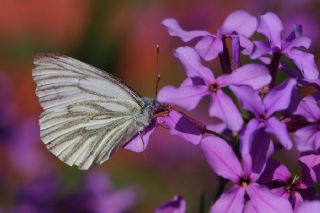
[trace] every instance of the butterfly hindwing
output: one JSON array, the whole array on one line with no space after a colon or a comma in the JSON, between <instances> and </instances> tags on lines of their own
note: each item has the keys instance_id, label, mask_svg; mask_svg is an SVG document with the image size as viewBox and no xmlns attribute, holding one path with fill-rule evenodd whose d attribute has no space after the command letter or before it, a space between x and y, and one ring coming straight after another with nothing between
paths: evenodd
<instances>
[{"instance_id":1,"label":"butterfly hindwing","mask_svg":"<svg viewBox=\"0 0 320 213\"><path fill-rule=\"evenodd\" d=\"M33 71L33 77L37 85L36 93L44 110L40 117L40 130L42 140L53 154L69 165L76 165L81 169L87 169L92 165L96 163L100 164L109 158L111 154L132 137L143 127L137 120L144 104L143 100L138 94L114 77L98 69L72 58L64 56L48 55L40 55L35 60L36 66Z\"/></svg>"}]
</instances>

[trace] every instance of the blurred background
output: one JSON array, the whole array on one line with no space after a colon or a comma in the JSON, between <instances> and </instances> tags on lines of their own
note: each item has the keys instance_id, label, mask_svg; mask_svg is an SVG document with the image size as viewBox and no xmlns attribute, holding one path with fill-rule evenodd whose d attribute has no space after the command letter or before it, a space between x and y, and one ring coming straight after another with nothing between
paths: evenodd
<instances>
[{"instance_id":1,"label":"blurred background","mask_svg":"<svg viewBox=\"0 0 320 213\"><path fill-rule=\"evenodd\" d=\"M320 2L315 0L272 0L264 1L242 0L117 0L28 0L1 0L0 15L0 212L151 212L162 203L176 194L180 194L186 197L188 212L198 212L202 208L207 209L212 202L217 184L217 178L211 171L198 148L179 138L168 134L166 130L159 129L152 136L147 150L143 153L137 153L121 150L107 162L87 172L80 171L64 164L46 150L39 137L38 117L42 111L35 95L35 86L31 74L33 58L37 53L46 52L65 54L107 71L119 77L143 96L155 96L156 45L160 44L159 68L161 75L161 86L169 84L178 86L184 78L183 68L173 56L171 51L182 44L177 38L170 37L160 24L163 19L169 17L177 18L185 29L193 29L206 30L214 33L222 24L227 15L235 10L242 9L254 15L262 14L268 11L276 12L284 22L287 33L294 24L303 24L305 34L313 39L312 50L318 56L320 51L319 34ZM191 114L206 123L215 122L206 116L208 108L205 101ZM220 70L212 64L211 69Z\"/></svg>"}]
</instances>

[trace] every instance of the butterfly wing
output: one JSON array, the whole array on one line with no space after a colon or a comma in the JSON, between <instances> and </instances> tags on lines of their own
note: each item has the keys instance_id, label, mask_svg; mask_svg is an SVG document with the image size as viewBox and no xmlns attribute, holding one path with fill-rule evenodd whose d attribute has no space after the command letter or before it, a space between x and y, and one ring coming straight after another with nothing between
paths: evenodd
<instances>
[{"instance_id":1,"label":"butterfly wing","mask_svg":"<svg viewBox=\"0 0 320 213\"><path fill-rule=\"evenodd\" d=\"M115 77L105 72L70 57L47 54L43 54L36 57L34 61L33 77L37 85L36 91L40 104L44 110L39 119L41 138L51 152L70 166L75 165L82 169L87 169L92 165L96 163L100 164L108 159L111 154L143 128L141 122L137 122L144 105L143 99L135 92Z\"/></svg>"}]
</instances>

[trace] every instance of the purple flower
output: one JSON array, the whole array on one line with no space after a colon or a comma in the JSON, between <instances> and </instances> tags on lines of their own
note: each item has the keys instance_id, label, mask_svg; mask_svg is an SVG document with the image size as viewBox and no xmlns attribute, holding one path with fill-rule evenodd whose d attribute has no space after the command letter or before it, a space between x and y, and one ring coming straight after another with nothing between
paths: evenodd
<instances>
[{"instance_id":1,"label":"purple flower","mask_svg":"<svg viewBox=\"0 0 320 213\"><path fill-rule=\"evenodd\" d=\"M293 134L294 139L296 142L297 149L300 151L305 151L316 150L320 148L320 130L319 126L320 116L320 109L319 102L320 98L319 94L313 94L315 95L308 96L304 98L301 101L298 106L294 114L302 116L306 119L308 123L307 125L300 128Z\"/></svg>"},{"instance_id":2,"label":"purple flower","mask_svg":"<svg viewBox=\"0 0 320 213\"><path fill-rule=\"evenodd\" d=\"M69 212L91 212L100 213L104 212L117 213L128 212L138 203L139 199L139 192L136 187L131 187L120 189L114 189L109 178L104 172L97 170L92 170L87 176L85 181L84 186L81 191L76 194L73 198L69 196L69 200L68 200L63 208L64 211Z\"/></svg>"},{"instance_id":3,"label":"purple flower","mask_svg":"<svg viewBox=\"0 0 320 213\"><path fill-rule=\"evenodd\" d=\"M311 155L307 155L300 157L299 162L302 168L302 176L300 177L296 175L292 176L287 167L281 164L277 161L271 159L269 160L265 169L258 182L269 186L276 195L280 196L289 200L295 208L301 204L305 199L316 199L316 190L313 185L317 182L316 172L320 174L320 170L316 167L320 165L320 155Z\"/></svg>"},{"instance_id":4,"label":"purple flower","mask_svg":"<svg viewBox=\"0 0 320 213\"><path fill-rule=\"evenodd\" d=\"M211 208L211 212L233 213L242 212L252 212L253 209L260 210L256 212L293 212L289 201L274 194L266 187L257 183L257 180L264 169L266 160L269 157L273 150L272 144L263 131L259 131L255 137L255 140L259 140L259 146L252 146L250 154L244 155L242 156L243 160L241 164L229 145L223 140L214 136L210 136L202 140L201 146L207 160L214 172L226 179L231 181L233 185L229 190L223 193Z\"/></svg>"},{"instance_id":5,"label":"purple flower","mask_svg":"<svg viewBox=\"0 0 320 213\"><path fill-rule=\"evenodd\" d=\"M150 135L154 132L156 125L155 121L154 123L150 124L143 132L138 134L134 137L126 144L122 147L125 149L135 152L141 152L145 150L149 142Z\"/></svg>"},{"instance_id":6,"label":"purple flower","mask_svg":"<svg viewBox=\"0 0 320 213\"><path fill-rule=\"evenodd\" d=\"M296 65L300 70L302 74L306 80L314 80L318 78L319 74L315 62L313 55L304 50L310 48L311 41L310 39L302 35L302 27L297 25L289 35L286 39L282 39L281 34L283 30L283 26L281 21L278 16L271 12L268 12L260 17L258 27L256 31L266 36L269 42L261 41L255 41L251 56L254 59L259 58L263 61L269 63L270 61L266 56L273 54L279 58L284 55L291 59Z\"/></svg>"},{"instance_id":7,"label":"purple flower","mask_svg":"<svg viewBox=\"0 0 320 213\"><path fill-rule=\"evenodd\" d=\"M89 196L87 201L89 209L94 212L105 212L106 210L111 213L115 213L127 211L136 205L139 199L138 192L136 188L127 188L115 190L112 187L110 183L107 179L107 176L101 172L96 171L89 173L85 185L85 189L84 193Z\"/></svg>"},{"instance_id":8,"label":"purple flower","mask_svg":"<svg viewBox=\"0 0 320 213\"><path fill-rule=\"evenodd\" d=\"M159 207L160 208L155 209L154 213L184 213L186 210L186 203L183 197L179 195L175 195L172 199L166 202Z\"/></svg>"},{"instance_id":9,"label":"purple flower","mask_svg":"<svg viewBox=\"0 0 320 213\"><path fill-rule=\"evenodd\" d=\"M248 110L253 114L253 118L249 121L241 135L241 142L242 140L241 148L243 152L248 153L248 149L250 145L250 138L257 129L262 128L267 132L275 135L283 146L288 149L292 148L292 143L289 137L286 125L274 116L274 113L280 111L285 110L289 107L291 100L291 94L293 89L296 84L296 81L292 79L289 79L284 82L276 87L272 88L262 100L259 96L258 92L247 86L230 87L240 101L244 109Z\"/></svg>"},{"instance_id":10,"label":"purple flower","mask_svg":"<svg viewBox=\"0 0 320 213\"><path fill-rule=\"evenodd\" d=\"M202 128L201 124L197 124L190 120L190 118L175 110L169 105L167 105L165 110L161 110L158 115L155 115L156 119L145 131L137 135L128 142L123 148L136 152L141 152L145 150L148 144L150 136L154 131L157 125L162 125L169 129L171 135L177 135L195 145L199 144L202 138L204 126Z\"/></svg>"},{"instance_id":11,"label":"purple flower","mask_svg":"<svg viewBox=\"0 0 320 213\"><path fill-rule=\"evenodd\" d=\"M235 87L239 85L248 85L256 89L258 89L264 86L270 82L271 78L266 67L262 65L252 64L245 65L235 70L230 74L225 74L215 78L211 70L201 64L200 58L193 48L187 47L180 47L175 52L175 56L183 63L188 78L183 82L179 88L176 88L172 86L167 86L161 89L157 97L158 101L173 104L184 108L188 110L194 109L198 104L201 99L205 96L210 95L212 100L209 112L210 116L216 117L224 121L231 130L236 131L242 127L243 120L237 108L230 97L225 94L222 89L229 86L234 85Z\"/></svg>"},{"instance_id":12,"label":"purple flower","mask_svg":"<svg viewBox=\"0 0 320 213\"><path fill-rule=\"evenodd\" d=\"M16 106L13 102L12 100L11 87L9 80L6 76L1 73L0 74L0 83L1 87L0 94L0 119L1 117L0 124L0 142L3 143L10 143L11 138L15 133L15 124L14 124L16 117Z\"/></svg>"},{"instance_id":13,"label":"purple flower","mask_svg":"<svg viewBox=\"0 0 320 213\"><path fill-rule=\"evenodd\" d=\"M38 149L40 144L40 136L38 123L37 119L33 118L17 122L15 125L15 134L12 136L9 144L7 144L7 154L12 167L18 173L31 177L38 177L52 172L53 170L52 164L49 160L48 155L42 152Z\"/></svg>"},{"instance_id":14,"label":"purple flower","mask_svg":"<svg viewBox=\"0 0 320 213\"><path fill-rule=\"evenodd\" d=\"M17 187L16 195L17 204L16 202L11 212L27 213L36 212L54 212L55 206L55 199L57 199L58 189L59 182L57 176L51 173L46 175L47 176L38 177L34 180L21 184L20 182Z\"/></svg>"},{"instance_id":15,"label":"purple flower","mask_svg":"<svg viewBox=\"0 0 320 213\"><path fill-rule=\"evenodd\" d=\"M208 61L213 59L217 57L219 53L223 52L223 39L226 37L230 37L234 40L233 45L235 52L239 51L238 43L240 40L240 45L243 43L247 43L249 37L255 32L257 25L257 19L249 14L243 11L235 11L228 16L224 22L221 28L218 30L216 36L206 31L186 31L181 28L176 20L171 18L163 20L162 24L167 28L170 35L179 37L182 41L187 42L192 40L196 38L200 38L200 40L195 47L196 50L200 56L204 59Z\"/></svg>"}]
</instances>

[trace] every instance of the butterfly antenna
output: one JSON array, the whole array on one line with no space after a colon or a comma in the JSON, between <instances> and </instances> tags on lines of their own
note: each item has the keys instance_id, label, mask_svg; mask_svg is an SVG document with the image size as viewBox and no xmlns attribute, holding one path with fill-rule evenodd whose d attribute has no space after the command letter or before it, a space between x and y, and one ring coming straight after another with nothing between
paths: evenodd
<instances>
[{"instance_id":1,"label":"butterfly antenna","mask_svg":"<svg viewBox=\"0 0 320 213\"><path fill-rule=\"evenodd\" d=\"M155 91L155 95L156 97L158 93L158 89L160 80L159 65L159 57L160 47L157 43L156 48L156 71L155 69L156 73L156 86Z\"/></svg>"}]
</instances>

